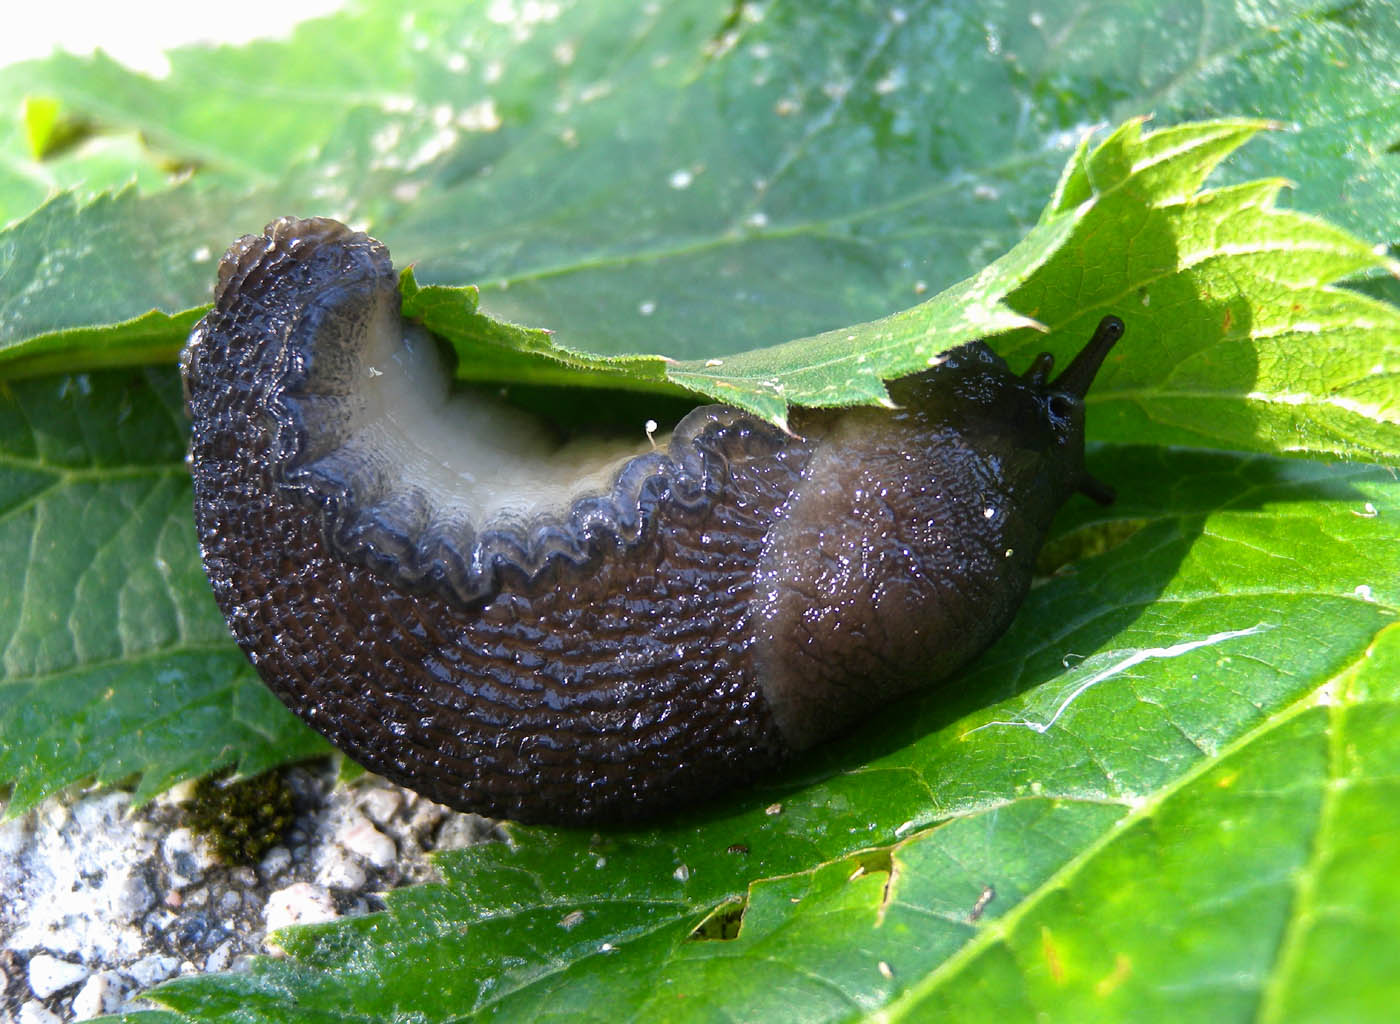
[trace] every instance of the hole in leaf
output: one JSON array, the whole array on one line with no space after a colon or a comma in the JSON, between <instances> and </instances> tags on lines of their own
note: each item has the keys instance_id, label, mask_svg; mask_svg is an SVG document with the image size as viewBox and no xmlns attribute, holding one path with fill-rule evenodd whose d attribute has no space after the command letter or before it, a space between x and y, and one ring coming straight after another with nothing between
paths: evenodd
<instances>
[{"instance_id":1,"label":"hole in leaf","mask_svg":"<svg viewBox=\"0 0 1400 1024\"><path fill-rule=\"evenodd\" d=\"M887 875L891 873L893 869L892 855L888 848L879 848L856 852L849 860L853 865L851 880L870 874L882 873Z\"/></svg>"},{"instance_id":2,"label":"hole in leaf","mask_svg":"<svg viewBox=\"0 0 1400 1024\"><path fill-rule=\"evenodd\" d=\"M886 878L882 888L881 900L879 912L882 917L890 898L891 886L895 876L894 863L890 849L884 848L857 852L851 859L855 866L849 878L852 882L865 876L882 873Z\"/></svg>"},{"instance_id":3,"label":"hole in leaf","mask_svg":"<svg viewBox=\"0 0 1400 1024\"><path fill-rule=\"evenodd\" d=\"M729 901L720 905L694 929L690 936L691 941L729 941L737 938L741 929L743 917L747 907L747 899Z\"/></svg>"}]
</instances>

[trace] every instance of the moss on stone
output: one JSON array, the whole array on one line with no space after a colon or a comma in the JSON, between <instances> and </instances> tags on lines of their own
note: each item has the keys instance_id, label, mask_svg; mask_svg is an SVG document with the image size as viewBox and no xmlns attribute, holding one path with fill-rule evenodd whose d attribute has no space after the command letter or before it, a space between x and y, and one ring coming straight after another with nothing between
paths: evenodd
<instances>
[{"instance_id":1,"label":"moss on stone","mask_svg":"<svg viewBox=\"0 0 1400 1024\"><path fill-rule=\"evenodd\" d=\"M268 850L279 843L294 819L293 795L279 772L273 771L248 779L230 780L225 776L206 777L196 784L192 798L185 806L188 826L207 838L220 858L230 864L256 864Z\"/></svg>"}]
</instances>

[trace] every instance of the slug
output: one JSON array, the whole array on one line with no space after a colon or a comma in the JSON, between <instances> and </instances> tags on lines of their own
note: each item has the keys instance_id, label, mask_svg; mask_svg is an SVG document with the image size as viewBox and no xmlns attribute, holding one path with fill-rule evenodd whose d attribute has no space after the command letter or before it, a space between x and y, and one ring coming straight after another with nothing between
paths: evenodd
<instances>
[{"instance_id":1,"label":"slug","mask_svg":"<svg viewBox=\"0 0 1400 1024\"><path fill-rule=\"evenodd\" d=\"M1112 500L1083 467L1083 396L1124 324L1106 316L1085 348L1053 383L1048 353L1018 377L981 341L950 350L935 368L889 384L895 409L794 410L790 434L729 406L699 406L660 441L563 444L524 413L478 395L452 394L433 337L401 316L397 278L385 246L330 219L282 219L234 244L219 264L214 307L194 329L180 359L190 417L195 521L205 569L233 635L264 681L289 708L362 765L452 807L530 822L579 824L653 816L745 782L855 722L881 703L954 674L1004 631L1028 590L1033 564L1056 509L1075 491Z\"/></svg>"}]
</instances>

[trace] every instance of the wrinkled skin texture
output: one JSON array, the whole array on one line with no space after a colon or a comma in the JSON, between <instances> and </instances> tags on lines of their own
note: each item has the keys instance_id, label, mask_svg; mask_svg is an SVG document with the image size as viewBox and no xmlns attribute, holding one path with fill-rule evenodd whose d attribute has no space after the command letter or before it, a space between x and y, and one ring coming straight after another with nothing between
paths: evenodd
<instances>
[{"instance_id":1,"label":"wrinkled skin texture","mask_svg":"<svg viewBox=\"0 0 1400 1024\"><path fill-rule=\"evenodd\" d=\"M701 407L678 426L669 449L639 457L620 472L611 495L526 526L480 524L423 552L395 512L355 507L356 488L305 467L343 441L301 413L309 384L354 363L356 339L386 307L397 317L397 281L382 246L333 222L281 220L235 244L221 265L215 307L194 331L182 360L190 414L196 521L207 573L233 634L269 687L286 705L363 765L449 806L526 821L581 823L635 819L667 811L747 781L902 693L956 672L1005 629L1028 588L1032 564L1056 509L1075 489L1088 486L1082 464L1082 396L1045 385L1043 372L1018 378L980 342L954 351L942 365L892 386L899 410L798 411L791 436L726 406Z\"/></svg>"}]
</instances>

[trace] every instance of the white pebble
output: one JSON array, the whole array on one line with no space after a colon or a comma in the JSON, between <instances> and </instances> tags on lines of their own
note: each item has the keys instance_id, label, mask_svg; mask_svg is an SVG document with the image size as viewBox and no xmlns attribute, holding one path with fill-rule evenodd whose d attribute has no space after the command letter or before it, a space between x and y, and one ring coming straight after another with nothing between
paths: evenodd
<instances>
[{"instance_id":1,"label":"white pebble","mask_svg":"<svg viewBox=\"0 0 1400 1024\"><path fill-rule=\"evenodd\" d=\"M21 1006L16 1017L17 1024L60 1024L61 1018L48 1009L40 1002L31 1000Z\"/></svg>"},{"instance_id":2,"label":"white pebble","mask_svg":"<svg viewBox=\"0 0 1400 1024\"><path fill-rule=\"evenodd\" d=\"M189 779L178 783L155 799L158 804L173 806L177 806L190 803L194 798L199 779Z\"/></svg>"},{"instance_id":3,"label":"white pebble","mask_svg":"<svg viewBox=\"0 0 1400 1024\"><path fill-rule=\"evenodd\" d=\"M307 924L334 920L339 916L329 893L322 887L306 882L298 882L270 895L265 911L265 922L269 932L276 931L295 924Z\"/></svg>"},{"instance_id":4,"label":"white pebble","mask_svg":"<svg viewBox=\"0 0 1400 1024\"><path fill-rule=\"evenodd\" d=\"M230 939L219 945L206 959L203 970L208 973L216 972L225 970L232 961L233 953L233 940Z\"/></svg>"},{"instance_id":5,"label":"white pebble","mask_svg":"<svg viewBox=\"0 0 1400 1024\"><path fill-rule=\"evenodd\" d=\"M397 851L393 840L378 830L366 818L360 818L341 834L337 838L347 849L381 870L390 867L396 859Z\"/></svg>"},{"instance_id":6,"label":"white pebble","mask_svg":"<svg viewBox=\"0 0 1400 1024\"><path fill-rule=\"evenodd\" d=\"M403 796L399 791L382 788L373 788L363 795L360 800L360 806L372 821L379 825L384 825L396 814L403 803Z\"/></svg>"},{"instance_id":7,"label":"white pebble","mask_svg":"<svg viewBox=\"0 0 1400 1024\"><path fill-rule=\"evenodd\" d=\"M357 890L365 884L367 876L364 869L350 855L343 847L332 845L322 849L318 854L315 879L317 884L326 888L346 891Z\"/></svg>"},{"instance_id":8,"label":"white pebble","mask_svg":"<svg viewBox=\"0 0 1400 1024\"><path fill-rule=\"evenodd\" d=\"M17 858L31 840L34 832L34 816L32 812L10 821L0 823L0 857L10 857Z\"/></svg>"},{"instance_id":9,"label":"white pebble","mask_svg":"<svg viewBox=\"0 0 1400 1024\"><path fill-rule=\"evenodd\" d=\"M119 1007L122 1001L122 987L118 975L111 971L102 971L91 976L75 996L72 1003L72 1012L75 1020L83 1020L114 1011Z\"/></svg>"},{"instance_id":10,"label":"white pebble","mask_svg":"<svg viewBox=\"0 0 1400 1024\"><path fill-rule=\"evenodd\" d=\"M90 970L83 965L63 960L45 953L34 956L30 961L28 967L28 979L31 990L41 999L46 999L57 992L81 982L89 976Z\"/></svg>"}]
</instances>

